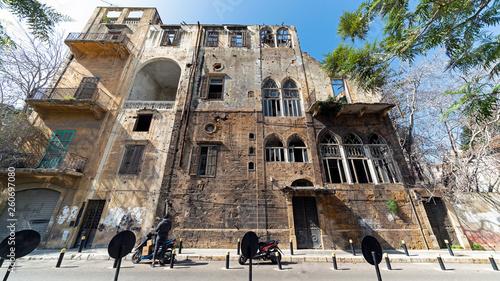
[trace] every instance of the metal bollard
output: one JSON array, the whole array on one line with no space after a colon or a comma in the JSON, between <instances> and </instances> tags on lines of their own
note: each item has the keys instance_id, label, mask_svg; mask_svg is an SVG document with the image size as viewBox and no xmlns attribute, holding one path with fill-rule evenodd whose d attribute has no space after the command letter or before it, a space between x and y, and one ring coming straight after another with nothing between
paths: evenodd
<instances>
[{"instance_id":1,"label":"metal bollard","mask_svg":"<svg viewBox=\"0 0 500 281\"><path fill-rule=\"evenodd\" d=\"M229 264L230 256L230 252L228 251L226 255L226 269L229 269Z\"/></svg>"},{"instance_id":2,"label":"metal bollard","mask_svg":"<svg viewBox=\"0 0 500 281\"><path fill-rule=\"evenodd\" d=\"M180 238L179 247L179 254L181 254L182 248L182 244L183 240L184 239Z\"/></svg>"},{"instance_id":3,"label":"metal bollard","mask_svg":"<svg viewBox=\"0 0 500 281\"><path fill-rule=\"evenodd\" d=\"M64 248L62 249L57 262L55 267L58 268L59 268L62 262L64 255L66 251L66 248Z\"/></svg>"},{"instance_id":4,"label":"metal bollard","mask_svg":"<svg viewBox=\"0 0 500 281\"><path fill-rule=\"evenodd\" d=\"M454 256L454 254L452 250L448 240L444 240L445 243L451 256Z\"/></svg>"},{"instance_id":5,"label":"metal bollard","mask_svg":"<svg viewBox=\"0 0 500 281\"><path fill-rule=\"evenodd\" d=\"M290 240L290 252L292 256L293 254L293 243L291 238Z\"/></svg>"},{"instance_id":6,"label":"metal bollard","mask_svg":"<svg viewBox=\"0 0 500 281\"><path fill-rule=\"evenodd\" d=\"M280 253L278 252L276 252L276 257L279 270L282 270L281 260Z\"/></svg>"},{"instance_id":7,"label":"metal bollard","mask_svg":"<svg viewBox=\"0 0 500 281\"><path fill-rule=\"evenodd\" d=\"M332 254L333 265L333 269L336 270L338 269L336 257L335 253Z\"/></svg>"},{"instance_id":8,"label":"metal bollard","mask_svg":"<svg viewBox=\"0 0 500 281\"><path fill-rule=\"evenodd\" d=\"M79 254L81 251L82 251L84 242L86 238L85 236L82 236L78 251Z\"/></svg>"},{"instance_id":9,"label":"metal bollard","mask_svg":"<svg viewBox=\"0 0 500 281\"><path fill-rule=\"evenodd\" d=\"M175 249L174 251L173 249L170 262L170 268L173 268L174 266L174 261L176 253Z\"/></svg>"},{"instance_id":10,"label":"metal bollard","mask_svg":"<svg viewBox=\"0 0 500 281\"><path fill-rule=\"evenodd\" d=\"M402 245L405 252L406 256L409 256L408 250L406 245L403 239L402 241Z\"/></svg>"},{"instance_id":11,"label":"metal bollard","mask_svg":"<svg viewBox=\"0 0 500 281\"><path fill-rule=\"evenodd\" d=\"M388 270L392 270L392 269L389 258L387 253L385 253L385 260L387 267Z\"/></svg>"},{"instance_id":12,"label":"metal bollard","mask_svg":"<svg viewBox=\"0 0 500 281\"><path fill-rule=\"evenodd\" d=\"M353 255L356 256L356 253L354 247L353 242L351 239L349 240L351 249Z\"/></svg>"},{"instance_id":13,"label":"metal bollard","mask_svg":"<svg viewBox=\"0 0 500 281\"><path fill-rule=\"evenodd\" d=\"M489 260L494 270L497 271L499 270L495 261L493 257L493 256L492 254L490 258L489 256Z\"/></svg>"},{"instance_id":14,"label":"metal bollard","mask_svg":"<svg viewBox=\"0 0 500 281\"><path fill-rule=\"evenodd\" d=\"M237 248L237 255L240 255L240 240L238 237Z\"/></svg>"},{"instance_id":15,"label":"metal bollard","mask_svg":"<svg viewBox=\"0 0 500 281\"><path fill-rule=\"evenodd\" d=\"M446 269L442 260L441 256L439 254L437 257L439 263L442 270L446 270Z\"/></svg>"}]
</instances>

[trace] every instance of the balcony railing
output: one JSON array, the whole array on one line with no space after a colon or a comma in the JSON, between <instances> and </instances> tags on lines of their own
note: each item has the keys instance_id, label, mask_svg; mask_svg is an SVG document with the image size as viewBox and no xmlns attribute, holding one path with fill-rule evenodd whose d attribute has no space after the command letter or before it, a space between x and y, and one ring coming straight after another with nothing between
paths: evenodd
<instances>
[{"instance_id":1,"label":"balcony railing","mask_svg":"<svg viewBox=\"0 0 500 281\"><path fill-rule=\"evenodd\" d=\"M133 45L132 43L126 34L101 33L69 33L64 42L113 42L122 43L127 49L130 53L133 49Z\"/></svg>"},{"instance_id":2,"label":"balcony railing","mask_svg":"<svg viewBox=\"0 0 500 281\"><path fill-rule=\"evenodd\" d=\"M47 169L70 170L82 173L88 159L73 153L67 153L62 157L54 155L37 153L13 153L11 154L0 154L0 168L6 168L13 167L17 169L27 168L28 169Z\"/></svg>"},{"instance_id":3,"label":"balcony railing","mask_svg":"<svg viewBox=\"0 0 500 281\"><path fill-rule=\"evenodd\" d=\"M28 99L35 100L59 100L64 101L85 100L89 100L94 101L99 103L106 108L112 101L111 97L102 90L98 88L93 89L85 88L40 88L31 94Z\"/></svg>"}]
</instances>

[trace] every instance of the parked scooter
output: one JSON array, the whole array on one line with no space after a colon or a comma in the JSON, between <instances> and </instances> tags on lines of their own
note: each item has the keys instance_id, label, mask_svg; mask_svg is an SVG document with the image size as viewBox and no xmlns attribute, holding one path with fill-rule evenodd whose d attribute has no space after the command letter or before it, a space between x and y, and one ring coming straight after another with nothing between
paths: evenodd
<instances>
[{"instance_id":1,"label":"parked scooter","mask_svg":"<svg viewBox=\"0 0 500 281\"><path fill-rule=\"evenodd\" d=\"M269 240L271 241L263 242L259 242L259 248L257 252L252 258L253 259L270 260L273 264L277 264L279 258L280 262L282 257L283 253L279 247L278 246L279 240ZM248 258L241 254L239 257L239 264L244 265L246 262ZM280 254L277 258L277 252L281 253Z\"/></svg>"},{"instance_id":2,"label":"parked scooter","mask_svg":"<svg viewBox=\"0 0 500 281\"><path fill-rule=\"evenodd\" d=\"M154 250L154 244L156 240L156 232L149 232L146 236L144 240L135 248L131 259L134 264L138 263L142 260L147 259L151 260L153 258ZM176 239L168 240L166 244L165 254L164 256L163 263L166 264L170 263L170 260L172 256L172 253ZM158 252L161 253L161 247Z\"/></svg>"}]
</instances>

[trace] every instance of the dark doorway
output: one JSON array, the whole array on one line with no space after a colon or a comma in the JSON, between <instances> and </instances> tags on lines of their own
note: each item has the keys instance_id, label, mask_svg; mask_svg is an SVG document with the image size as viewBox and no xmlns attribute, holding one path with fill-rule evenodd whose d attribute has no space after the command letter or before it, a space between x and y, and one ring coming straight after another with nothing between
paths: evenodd
<instances>
[{"instance_id":1,"label":"dark doorway","mask_svg":"<svg viewBox=\"0 0 500 281\"><path fill-rule=\"evenodd\" d=\"M315 197L293 197L292 201L293 207L293 212L295 229L295 233L297 241L297 248L299 249L322 248L321 236L321 232L319 222Z\"/></svg>"},{"instance_id":2,"label":"dark doorway","mask_svg":"<svg viewBox=\"0 0 500 281\"><path fill-rule=\"evenodd\" d=\"M444 240L448 240L451 244L456 245L460 245L456 237L455 230L451 221L448 215L446 207L443 202L441 198L437 197L433 197L431 198L427 198L423 201L426 212L434 234L435 235L440 247L442 248L446 247Z\"/></svg>"},{"instance_id":3,"label":"dark doorway","mask_svg":"<svg viewBox=\"0 0 500 281\"><path fill-rule=\"evenodd\" d=\"M77 99L92 99L92 97L97 88L97 85L99 81L99 77L84 77L81 82L76 92L75 97Z\"/></svg>"},{"instance_id":4,"label":"dark doorway","mask_svg":"<svg viewBox=\"0 0 500 281\"><path fill-rule=\"evenodd\" d=\"M89 200L87 209L85 213L80 231L76 240L73 247L80 247L81 237L85 236L83 248L91 248L92 244L96 232L98 228L100 219L105 205L105 200Z\"/></svg>"}]
</instances>

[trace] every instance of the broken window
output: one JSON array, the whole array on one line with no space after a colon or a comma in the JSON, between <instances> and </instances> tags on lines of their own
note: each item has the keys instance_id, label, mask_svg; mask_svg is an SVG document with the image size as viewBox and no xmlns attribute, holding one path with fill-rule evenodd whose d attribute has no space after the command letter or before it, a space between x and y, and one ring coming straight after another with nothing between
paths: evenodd
<instances>
[{"instance_id":1,"label":"broken window","mask_svg":"<svg viewBox=\"0 0 500 281\"><path fill-rule=\"evenodd\" d=\"M152 121L153 115L154 114L140 114L139 116L138 114L136 121L133 131L140 131L144 132L145 131L149 131L150 126Z\"/></svg>"},{"instance_id":2,"label":"broken window","mask_svg":"<svg viewBox=\"0 0 500 281\"><path fill-rule=\"evenodd\" d=\"M264 116L281 116L281 99L279 89L274 80L268 79L264 84L263 88L264 102Z\"/></svg>"},{"instance_id":3,"label":"broken window","mask_svg":"<svg viewBox=\"0 0 500 281\"><path fill-rule=\"evenodd\" d=\"M275 46L274 41L274 36L271 30L267 28L263 28L260 33L260 39L262 48L263 47L273 47Z\"/></svg>"},{"instance_id":4,"label":"broken window","mask_svg":"<svg viewBox=\"0 0 500 281\"><path fill-rule=\"evenodd\" d=\"M291 186L302 187L310 186L311 187L313 186L312 182L308 181L310 180L303 179L299 179L292 182Z\"/></svg>"},{"instance_id":5,"label":"broken window","mask_svg":"<svg viewBox=\"0 0 500 281\"><path fill-rule=\"evenodd\" d=\"M334 96L337 97L340 93L344 91L344 86L343 79L332 79L331 81L332 89L333 87Z\"/></svg>"},{"instance_id":6,"label":"broken window","mask_svg":"<svg viewBox=\"0 0 500 281\"><path fill-rule=\"evenodd\" d=\"M204 99L215 100L221 100L223 99L224 87L224 76L206 76L202 78L202 80L200 94L200 98Z\"/></svg>"},{"instance_id":7,"label":"broken window","mask_svg":"<svg viewBox=\"0 0 500 281\"><path fill-rule=\"evenodd\" d=\"M247 47L249 43L249 39L246 31L231 31L230 36L230 46L233 47Z\"/></svg>"},{"instance_id":8,"label":"broken window","mask_svg":"<svg viewBox=\"0 0 500 281\"><path fill-rule=\"evenodd\" d=\"M346 152L347 160L350 171L351 178L354 183L371 183L373 182L369 168L368 163L368 159L365 152L363 144L361 140L358 136L353 133L350 133L344 137L344 147Z\"/></svg>"},{"instance_id":9,"label":"broken window","mask_svg":"<svg viewBox=\"0 0 500 281\"><path fill-rule=\"evenodd\" d=\"M199 164L198 175L203 176L215 176L216 169L217 147L215 146L201 146L200 149Z\"/></svg>"},{"instance_id":10,"label":"broken window","mask_svg":"<svg viewBox=\"0 0 500 281\"><path fill-rule=\"evenodd\" d=\"M275 138L271 139L266 142L266 157L265 155L266 162L284 162L285 160L284 148L282 143L279 139Z\"/></svg>"},{"instance_id":11,"label":"broken window","mask_svg":"<svg viewBox=\"0 0 500 281\"><path fill-rule=\"evenodd\" d=\"M376 134L371 134L369 141L370 144L368 145L370 152L374 165L376 175L379 183L395 183L400 182L398 174L391 155L390 150L386 142L380 135Z\"/></svg>"},{"instance_id":12,"label":"broken window","mask_svg":"<svg viewBox=\"0 0 500 281\"><path fill-rule=\"evenodd\" d=\"M208 31L207 32L206 42L205 46L208 47L218 47L219 35L219 31L215 30L210 30Z\"/></svg>"},{"instance_id":13,"label":"broken window","mask_svg":"<svg viewBox=\"0 0 500 281\"><path fill-rule=\"evenodd\" d=\"M291 48L291 36L287 29L286 28L282 28L278 30L277 35L277 46L280 47L286 47Z\"/></svg>"},{"instance_id":14,"label":"broken window","mask_svg":"<svg viewBox=\"0 0 500 281\"><path fill-rule=\"evenodd\" d=\"M331 183L345 183L347 182L343 159L340 146L335 137L331 133L327 133L323 135L320 141L320 149L322 160L323 166L323 170L326 178L326 182Z\"/></svg>"},{"instance_id":15,"label":"broken window","mask_svg":"<svg viewBox=\"0 0 500 281\"><path fill-rule=\"evenodd\" d=\"M176 46L179 44L180 38L180 29L171 29L167 30L164 30L163 33L162 39L160 43L160 46Z\"/></svg>"},{"instance_id":16,"label":"broken window","mask_svg":"<svg viewBox=\"0 0 500 281\"><path fill-rule=\"evenodd\" d=\"M249 155L254 155L255 153L255 148L253 147L249 147L249 152L248 150Z\"/></svg>"},{"instance_id":17,"label":"broken window","mask_svg":"<svg viewBox=\"0 0 500 281\"><path fill-rule=\"evenodd\" d=\"M135 10L137 11L130 11L125 20L125 23L139 23L141 18L142 18L144 11L140 10Z\"/></svg>"},{"instance_id":18,"label":"broken window","mask_svg":"<svg viewBox=\"0 0 500 281\"><path fill-rule=\"evenodd\" d=\"M118 10L114 11L108 11L106 14L101 20L102 23L116 23L122 12L121 10Z\"/></svg>"},{"instance_id":19,"label":"broken window","mask_svg":"<svg viewBox=\"0 0 500 281\"><path fill-rule=\"evenodd\" d=\"M248 165L248 170L252 171L256 169L255 168L254 162L249 162Z\"/></svg>"},{"instance_id":20,"label":"broken window","mask_svg":"<svg viewBox=\"0 0 500 281\"><path fill-rule=\"evenodd\" d=\"M141 165L140 165L142 158L143 153L145 149L145 145L126 145L124 154L120 169L119 170L119 174L130 175L135 175L139 174Z\"/></svg>"},{"instance_id":21,"label":"broken window","mask_svg":"<svg viewBox=\"0 0 500 281\"><path fill-rule=\"evenodd\" d=\"M302 116L302 111L301 110L299 92L297 87L294 81L290 80L288 80L284 85L283 89L284 103L284 115L287 116L297 117Z\"/></svg>"},{"instance_id":22,"label":"broken window","mask_svg":"<svg viewBox=\"0 0 500 281\"><path fill-rule=\"evenodd\" d=\"M306 146L304 143L301 139L293 139L289 144L288 151L289 149L289 161L292 162L308 162L308 155Z\"/></svg>"}]
</instances>

